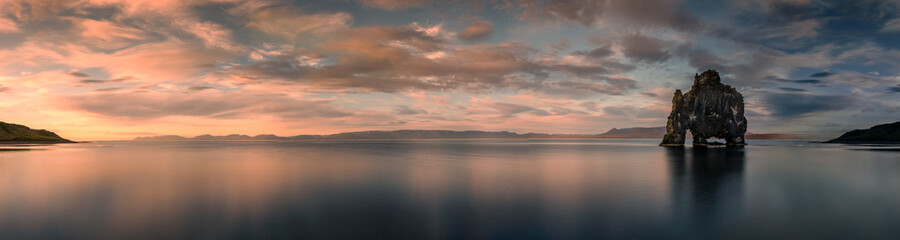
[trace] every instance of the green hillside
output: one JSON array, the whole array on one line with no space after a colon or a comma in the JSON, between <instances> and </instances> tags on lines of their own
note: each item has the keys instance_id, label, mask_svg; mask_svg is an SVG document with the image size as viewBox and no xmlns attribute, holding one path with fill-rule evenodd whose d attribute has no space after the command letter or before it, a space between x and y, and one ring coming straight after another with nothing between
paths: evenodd
<instances>
[{"instance_id":1,"label":"green hillside","mask_svg":"<svg viewBox=\"0 0 900 240\"><path fill-rule=\"evenodd\" d=\"M72 142L63 138L52 132L45 130L35 130L22 125L0 122L0 141L30 141L53 142Z\"/></svg>"}]
</instances>

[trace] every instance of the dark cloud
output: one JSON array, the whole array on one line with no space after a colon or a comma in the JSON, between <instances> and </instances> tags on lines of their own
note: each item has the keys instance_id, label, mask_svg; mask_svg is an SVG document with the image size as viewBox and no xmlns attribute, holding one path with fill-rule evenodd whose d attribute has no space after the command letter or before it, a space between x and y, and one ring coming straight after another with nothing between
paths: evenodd
<instances>
[{"instance_id":1,"label":"dark cloud","mask_svg":"<svg viewBox=\"0 0 900 240\"><path fill-rule=\"evenodd\" d=\"M116 91L124 89L125 88L119 87L111 87L107 88L104 88L96 89L93 91L100 92L105 92Z\"/></svg>"},{"instance_id":2,"label":"dark cloud","mask_svg":"<svg viewBox=\"0 0 900 240\"><path fill-rule=\"evenodd\" d=\"M200 91L209 89L213 89L213 87L209 86L192 86L188 87L188 90L193 92L194 91Z\"/></svg>"},{"instance_id":3,"label":"dark cloud","mask_svg":"<svg viewBox=\"0 0 900 240\"><path fill-rule=\"evenodd\" d=\"M824 83L824 81L812 79L806 79L802 80L791 80L795 83L802 84L819 84Z\"/></svg>"},{"instance_id":4,"label":"dark cloud","mask_svg":"<svg viewBox=\"0 0 900 240\"><path fill-rule=\"evenodd\" d=\"M784 91L795 92L804 92L807 90L803 89L796 88L784 87L783 87L778 88Z\"/></svg>"},{"instance_id":5,"label":"dark cloud","mask_svg":"<svg viewBox=\"0 0 900 240\"><path fill-rule=\"evenodd\" d=\"M493 24L488 21L479 20L474 22L469 25L462 31L457 34L457 37L463 40L468 41L474 41L483 39L489 36L493 31Z\"/></svg>"},{"instance_id":6,"label":"dark cloud","mask_svg":"<svg viewBox=\"0 0 900 240\"><path fill-rule=\"evenodd\" d=\"M608 45L588 51L577 51L573 52L573 55L577 55L589 57L597 59L601 59L606 58L613 55L614 53L611 48L611 45Z\"/></svg>"},{"instance_id":7,"label":"dark cloud","mask_svg":"<svg viewBox=\"0 0 900 240\"><path fill-rule=\"evenodd\" d=\"M784 118L789 118L803 116L823 112L847 109L855 104L856 99L851 96L845 95L819 95L799 93L769 93L764 96L763 101L770 111L772 116Z\"/></svg>"},{"instance_id":8,"label":"dark cloud","mask_svg":"<svg viewBox=\"0 0 900 240\"><path fill-rule=\"evenodd\" d=\"M424 114L428 113L426 111L422 109L414 108L407 106L395 106L394 110L392 112L399 115L409 115Z\"/></svg>"},{"instance_id":9,"label":"dark cloud","mask_svg":"<svg viewBox=\"0 0 900 240\"><path fill-rule=\"evenodd\" d=\"M91 76L85 73L79 72L71 72L67 74L74 77L85 78L89 77Z\"/></svg>"},{"instance_id":10,"label":"dark cloud","mask_svg":"<svg viewBox=\"0 0 900 240\"><path fill-rule=\"evenodd\" d=\"M624 47L623 52L625 56L637 61L646 62L648 63L661 62L668 60L671 56L671 55L668 49L672 45L667 41L651 37L637 34L629 35L623 38L620 44Z\"/></svg>"},{"instance_id":11,"label":"dark cloud","mask_svg":"<svg viewBox=\"0 0 900 240\"><path fill-rule=\"evenodd\" d=\"M812 79L798 79L800 80L790 79L780 78L772 76L769 76L764 79L770 80L774 80L774 81L790 83L803 84L821 84L826 83L826 82L822 80Z\"/></svg>"},{"instance_id":12,"label":"dark cloud","mask_svg":"<svg viewBox=\"0 0 900 240\"><path fill-rule=\"evenodd\" d=\"M10 88L2 86L1 84L0 87L0 92L6 92L10 90Z\"/></svg>"},{"instance_id":13,"label":"dark cloud","mask_svg":"<svg viewBox=\"0 0 900 240\"><path fill-rule=\"evenodd\" d=\"M824 78L835 74L828 72L819 72L817 73L811 74L810 77L817 78Z\"/></svg>"},{"instance_id":14,"label":"dark cloud","mask_svg":"<svg viewBox=\"0 0 900 240\"><path fill-rule=\"evenodd\" d=\"M645 93L640 93L642 94L649 97L658 97L658 94L650 92L643 92Z\"/></svg>"},{"instance_id":15,"label":"dark cloud","mask_svg":"<svg viewBox=\"0 0 900 240\"><path fill-rule=\"evenodd\" d=\"M889 88L888 91L894 92L896 93L900 92L900 84L897 85L897 86Z\"/></svg>"},{"instance_id":16,"label":"dark cloud","mask_svg":"<svg viewBox=\"0 0 900 240\"><path fill-rule=\"evenodd\" d=\"M79 80L80 83L85 84L91 85L92 84L114 83L119 83L128 80L128 78L117 78L115 79L102 80L98 79L91 79Z\"/></svg>"}]
</instances>

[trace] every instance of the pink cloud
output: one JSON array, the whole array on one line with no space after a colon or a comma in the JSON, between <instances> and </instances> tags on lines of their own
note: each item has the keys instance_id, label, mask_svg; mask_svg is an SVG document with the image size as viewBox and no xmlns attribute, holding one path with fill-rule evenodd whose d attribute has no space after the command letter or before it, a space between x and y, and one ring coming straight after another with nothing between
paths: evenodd
<instances>
[{"instance_id":1,"label":"pink cloud","mask_svg":"<svg viewBox=\"0 0 900 240\"><path fill-rule=\"evenodd\" d=\"M292 40L303 34L308 34L319 35L333 32L349 28L353 21L353 17L349 14L341 12L335 13L324 13L310 14L302 13L299 8L291 7L278 7L276 8L267 8L250 14L248 18L248 22L246 26L257 29L268 34L281 37Z\"/></svg>"},{"instance_id":2,"label":"pink cloud","mask_svg":"<svg viewBox=\"0 0 900 240\"><path fill-rule=\"evenodd\" d=\"M475 21L468 25L463 31L459 32L457 36L461 39L469 41L479 40L488 37L493 31L493 23L488 21L480 20L479 21Z\"/></svg>"},{"instance_id":3,"label":"pink cloud","mask_svg":"<svg viewBox=\"0 0 900 240\"><path fill-rule=\"evenodd\" d=\"M82 68L102 68L112 75L117 76L129 76L148 81L159 81L178 80L194 76L216 65L221 61L229 59L233 56L226 52L211 50L190 43L178 41L165 41L167 42L146 43L112 53L94 52L82 47L72 45L65 47L66 56L57 60L67 65Z\"/></svg>"},{"instance_id":4,"label":"pink cloud","mask_svg":"<svg viewBox=\"0 0 900 240\"><path fill-rule=\"evenodd\" d=\"M107 21L101 21L90 19L73 19L82 30L80 34L87 44L93 47L104 49L118 49L133 45L147 38L147 34L142 30L135 28L120 25Z\"/></svg>"},{"instance_id":5,"label":"pink cloud","mask_svg":"<svg viewBox=\"0 0 900 240\"><path fill-rule=\"evenodd\" d=\"M21 31L15 22L9 19L4 18L0 18L0 33L17 33Z\"/></svg>"}]
</instances>

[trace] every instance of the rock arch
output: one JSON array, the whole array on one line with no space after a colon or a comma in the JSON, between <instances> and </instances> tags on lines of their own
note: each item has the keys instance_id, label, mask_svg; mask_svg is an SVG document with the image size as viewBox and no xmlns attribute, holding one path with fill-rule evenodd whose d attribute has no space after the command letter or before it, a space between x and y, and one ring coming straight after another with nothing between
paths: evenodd
<instances>
[{"instance_id":1,"label":"rock arch","mask_svg":"<svg viewBox=\"0 0 900 240\"><path fill-rule=\"evenodd\" d=\"M707 139L714 137L726 140L726 145L735 146L745 145L744 137L747 127L747 121L744 115L744 109L743 96L732 87L721 83L720 75L714 70L707 70L701 74L695 75L692 87L687 93L682 94L681 90L676 90L672 101L673 105L667 124L667 132L660 146L680 146L684 144L686 131L691 131L694 145L703 146L708 144Z\"/></svg>"}]
</instances>

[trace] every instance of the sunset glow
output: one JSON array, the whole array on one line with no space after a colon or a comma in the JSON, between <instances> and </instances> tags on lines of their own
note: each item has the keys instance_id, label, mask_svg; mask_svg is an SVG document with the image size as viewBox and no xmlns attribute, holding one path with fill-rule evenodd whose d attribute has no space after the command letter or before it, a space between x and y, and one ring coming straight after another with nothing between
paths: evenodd
<instances>
[{"instance_id":1,"label":"sunset glow","mask_svg":"<svg viewBox=\"0 0 900 240\"><path fill-rule=\"evenodd\" d=\"M692 1L646 0L635 1L433 0L0 0L0 109L3 121L47 129L73 140L116 140L155 135L246 134L274 134L284 136L370 130L425 129L502 131L553 133L602 133L612 128L665 126L674 90L690 88L695 73L717 68L725 82L744 93L749 132L799 134L829 138L849 129L897 120L900 105L900 2L891 0L843 1L788 0Z\"/></svg>"}]
</instances>

